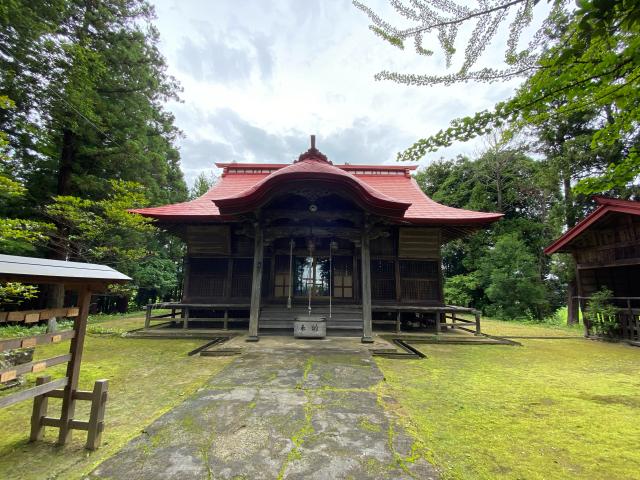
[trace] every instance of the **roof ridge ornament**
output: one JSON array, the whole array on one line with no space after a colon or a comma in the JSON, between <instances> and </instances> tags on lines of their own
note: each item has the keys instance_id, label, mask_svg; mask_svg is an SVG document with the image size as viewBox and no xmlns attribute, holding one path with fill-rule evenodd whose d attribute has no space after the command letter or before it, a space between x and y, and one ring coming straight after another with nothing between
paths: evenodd
<instances>
[{"instance_id":1,"label":"roof ridge ornament","mask_svg":"<svg viewBox=\"0 0 640 480\"><path fill-rule=\"evenodd\" d=\"M333 163L328 160L327 156L322 153L316 148L315 144L316 136L311 134L310 139L311 144L309 149L305 152L300 155L298 159L292 163L296 163L307 160L312 160L324 162L333 165Z\"/></svg>"}]
</instances>

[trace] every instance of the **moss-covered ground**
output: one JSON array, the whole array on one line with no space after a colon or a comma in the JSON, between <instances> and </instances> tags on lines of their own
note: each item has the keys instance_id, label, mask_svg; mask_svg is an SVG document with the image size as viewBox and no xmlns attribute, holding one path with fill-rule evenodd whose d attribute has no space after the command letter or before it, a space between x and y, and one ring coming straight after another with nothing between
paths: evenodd
<instances>
[{"instance_id":1,"label":"moss-covered ground","mask_svg":"<svg viewBox=\"0 0 640 480\"><path fill-rule=\"evenodd\" d=\"M430 451L430 456L443 473L443 478L468 479L629 479L640 478L640 450L638 446L640 418L640 348L579 338L580 331L525 324L483 320L483 329L489 334L522 337L544 337L577 335L575 339L557 339L517 338L522 347L495 345L418 345L428 358L424 360L375 359L386 378L383 390L398 402L394 408L403 418L407 426Z\"/></svg>"},{"instance_id":2,"label":"moss-covered ground","mask_svg":"<svg viewBox=\"0 0 640 480\"><path fill-rule=\"evenodd\" d=\"M57 429L48 427L44 442L28 443L32 402L26 401L0 410L0 479L80 479L103 460L116 452L154 420L184 400L233 359L226 357L188 357L186 353L203 344L205 340L157 340L122 338L119 333L144 325L141 316L113 317L106 316L92 319L88 328L80 380L81 388L90 390L95 380L104 378L109 379L109 391L102 447L93 453L83 449L87 433L76 431L72 442L64 447L55 446ZM36 349L36 358L46 358L65 353L68 349L68 341ZM88 402L78 402L76 419L88 418ZM59 400L50 399L49 416L59 415ZM46 369L55 378L64 374L64 365ZM29 375L26 387L33 385L35 375ZM0 328L0 337L9 337Z\"/></svg>"}]
</instances>

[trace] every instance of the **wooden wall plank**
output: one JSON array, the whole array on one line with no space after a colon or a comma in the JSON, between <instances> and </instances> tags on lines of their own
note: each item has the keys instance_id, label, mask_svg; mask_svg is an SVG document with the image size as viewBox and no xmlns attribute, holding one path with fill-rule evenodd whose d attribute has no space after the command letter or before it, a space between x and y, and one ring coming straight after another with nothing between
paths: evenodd
<instances>
[{"instance_id":1,"label":"wooden wall plank","mask_svg":"<svg viewBox=\"0 0 640 480\"><path fill-rule=\"evenodd\" d=\"M400 258L440 259L441 236L441 232L439 228L423 227L416 227L414 228L404 227L399 229L399 239L398 254Z\"/></svg>"}]
</instances>

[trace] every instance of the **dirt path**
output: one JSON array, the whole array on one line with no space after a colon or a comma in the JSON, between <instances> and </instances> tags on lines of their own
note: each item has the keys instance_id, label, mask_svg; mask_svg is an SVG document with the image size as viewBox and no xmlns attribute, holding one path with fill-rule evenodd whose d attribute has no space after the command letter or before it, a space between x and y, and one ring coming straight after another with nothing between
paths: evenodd
<instances>
[{"instance_id":1,"label":"dirt path","mask_svg":"<svg viewBox=\"0 0 640 480\"><path fill-rule=\"evenodd\" d=\"M380 371L366 351L322 350L279 350L245 353L217 375L199 392L149 426L146 431L101 465L91 474L91 478L118 479L383 479L437 478L436 472L415 447L413 441L380 405L375 387L383 379Z\"/></svg>"}]
</instances>

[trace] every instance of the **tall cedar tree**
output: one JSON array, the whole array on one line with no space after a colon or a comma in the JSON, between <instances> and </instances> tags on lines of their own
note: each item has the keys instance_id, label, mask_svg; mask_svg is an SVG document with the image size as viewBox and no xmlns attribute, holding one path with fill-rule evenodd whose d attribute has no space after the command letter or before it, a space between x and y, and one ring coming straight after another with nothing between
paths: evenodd
<instances>
[{"instance_id":1,"label":"tall cedar tree","mask_svg":"<svg viewBox=\"0 0 640 480\"><path fill-rule=\"evenodd\" d=\"M164 101L177 98L179 87L173 78L167 75L165 62L158 50L158 33L152 24L154 10L145 0L50 0L39 2L7 2L0 9L0 92L15 101L15 109L0 112L0 129L8 134L10 156L7 166L27 187L29 200L24 206L34 218L45 213L44 207L56 196L75 196L97 201L109 196L111 179L140 182L144 185L146 195L153 204L181 201L187 198L187 190L179 165L179 155L173 143L179 134L171 114L163 109ZM45 254L55 258L74 258L74 248L67 227L55 219L58 229Z\"/></svg>"}]
</instances>

